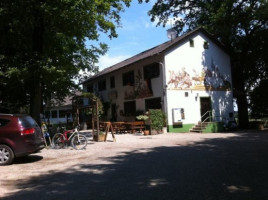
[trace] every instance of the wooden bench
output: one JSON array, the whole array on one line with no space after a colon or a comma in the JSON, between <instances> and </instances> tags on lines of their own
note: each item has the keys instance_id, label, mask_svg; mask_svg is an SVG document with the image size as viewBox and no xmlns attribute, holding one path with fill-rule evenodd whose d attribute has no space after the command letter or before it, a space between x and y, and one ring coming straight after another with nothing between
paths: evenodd
<instances>
[{"instance_id":1,"label":"wooden bench","mask_svg":"<svg viewBox=\"0 0 268 200\"><path fill-rule=\"evenodd\" d=\"M112 122L112 125L116 133L125 133L125 132L127 129L127 123L125 122Z\"/></svg>"},{"instance_id":2,"label":"wooden bench","mask_svg":"<svg viewBox=\"0 0 268 200\"><path fill-rule=\"evenodd\" d=\"M128 122L127 125L128 123L128 128L131 133L135 133L133 132L138 131L142 132L145 128L145 124L144 121L135 121L133 122Z\"/></svg>"}]
</instances>

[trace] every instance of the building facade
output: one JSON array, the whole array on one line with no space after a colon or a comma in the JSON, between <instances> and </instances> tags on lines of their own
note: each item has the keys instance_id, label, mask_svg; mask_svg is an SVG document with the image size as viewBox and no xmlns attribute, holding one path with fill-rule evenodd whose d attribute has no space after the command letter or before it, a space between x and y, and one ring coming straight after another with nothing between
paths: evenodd
<instances>
[{"instance_id":1,"label":"building facade","mask_svg":"<svg viewBox=\"0 0 268 200\"><path fill-rule=\"evenodd\" d=\"M107 120L116 121L133 121L137 115L150 109L161 109L166 113L168 121L168 130L174 132L187 132L195 124L200 121L206 121L208 116L212 116L212 120L217 122L222 121L233 117L233 99L230 58L223 45L215 39L201 27L195 30L148 50L110 67L105 69L87 80L83 84L84 91L89 92L93 92L99 96L105 104Z\"/></svg>"}]
</instances>

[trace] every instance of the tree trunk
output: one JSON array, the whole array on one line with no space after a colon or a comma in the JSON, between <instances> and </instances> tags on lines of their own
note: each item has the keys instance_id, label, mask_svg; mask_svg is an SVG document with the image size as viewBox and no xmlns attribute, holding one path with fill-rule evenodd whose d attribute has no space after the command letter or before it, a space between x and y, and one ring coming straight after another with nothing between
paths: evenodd
<instances>
[{"instance_id":1,"label":"tree trunk","mask_svg":"<svg viewBox=\"0 0 268 200\"><path fill-rule=\"evenodd\" d=\"M233 62L232 65L233 84L234 90L234 97L237 98L238 114L239 128L244 129L248 128L249 122L248 110L247 93L245 90L245 79L243 73L243 65L240 63L242 62Z\"/></svg>"},{"instance_id":2,"label":"tree trunk","mask_svg":"<svg viewBox=\"0 0 268 200\"><path fill-rule=\"evenodd\" d=\"M248 104L247 99L245 94L243 95L238 95L237 98L238 113L239 127L239 128L244 129L248 128L249 127L249 123L248 108Z\"/></svg>"},{"instance_id":3,"label":"tree trunk","mask_svg":"<svg viewBox=\"0 0 268 200\"><path fill-rule=\"evenodd\" d=\"M31 74L32 80L31 78L32 84L31 83L30 101L30 114L37 122L40 126L40 117L42 101L41 95L41 73L42 57L44 41L44 21L41 6L42 1L41 1L36 0L35 3L33 13L34 20L34 24L32 38L33 49L31 50L33 51L31 67L30 65L29 69Z\"/></svg>"},{"instance_id":4,"label":"tree trunk","mask_svg":"<svg viewBox=\"0 0 268 200\"><path fill-rule=\"evenodd\" d=\"M38 79L33 81L33 85L32 90L30 96L30 114L36 121L39 125L41 124L40 121L41 104L41 94L40 77L39 79L37 78Z\"/></svg>"}]
</instances>

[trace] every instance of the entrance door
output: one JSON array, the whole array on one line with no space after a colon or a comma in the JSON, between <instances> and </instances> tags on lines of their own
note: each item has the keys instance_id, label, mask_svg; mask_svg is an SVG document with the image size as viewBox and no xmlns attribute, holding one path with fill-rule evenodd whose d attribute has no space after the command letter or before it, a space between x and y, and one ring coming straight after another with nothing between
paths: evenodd
<instances>
[{"instance_id":1,"label":"entrance door","mask_svg":"<svg viewBox=\"0 0 268 200\"><path fill-rule=\"evenodd\" d=\"M201 110L201 117L202 123L205 119L205 121L209 121L211 119L207 118L209 117L209 112L207 112L212 110L211 103L211 98L209 97L202 97L200 98Z\"/></svg>"}]
</instances>

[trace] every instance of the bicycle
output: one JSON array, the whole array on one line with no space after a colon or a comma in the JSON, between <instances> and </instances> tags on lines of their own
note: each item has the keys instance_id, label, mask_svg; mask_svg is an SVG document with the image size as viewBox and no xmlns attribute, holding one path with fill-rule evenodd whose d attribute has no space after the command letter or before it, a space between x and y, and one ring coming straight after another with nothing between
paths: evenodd
<instances>
[{"instance_id":1,"label":"bicycle","mask_svg":"<svg viewBox=\"0 0 268 200\"><path fill-rule=\"evenodd\" d=\"M87 145L88 141L86 136L79 134L79 127L77 127L73 130L67 130L62 133L57 133L53 136L52 141L54 148L63 148L63 147L68 145L69 142L73 148L77 150L85 149ZM69 136L68 138L68 134L72 134Z\"/></svg>"}]
</instances>

